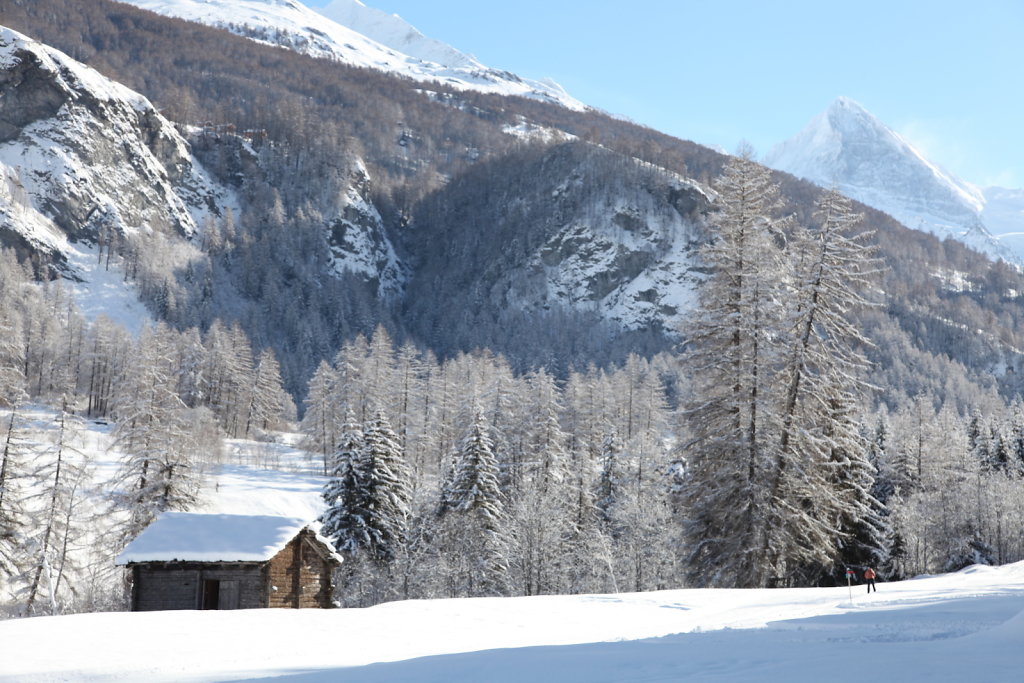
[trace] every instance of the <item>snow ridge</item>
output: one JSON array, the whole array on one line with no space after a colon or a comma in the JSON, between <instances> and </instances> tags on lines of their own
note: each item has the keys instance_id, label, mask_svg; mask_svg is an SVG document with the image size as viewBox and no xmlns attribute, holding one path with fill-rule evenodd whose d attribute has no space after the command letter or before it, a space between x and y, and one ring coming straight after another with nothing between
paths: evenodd
<instances>
[{"instance_id":1,"label":"snow ridge","mask_svg":"<svg viewBox=\"0 0 1024 683\"><path fill-rule=\"evenodd\" d=\"M336 0L318 12L294 0L122 0L128 3L160 14L220 28L257 41L280 46L316 57L333 59L353 66L376 69L423 82L439 81L458 89L512 96L522 96L556 103L573 110L582 111L587 107L550 80L537 81L523 78L509 72L487 67L474 58L444 43L427 37L399 17L367 7L357 0Z\"/></svg>"}]
</instances>

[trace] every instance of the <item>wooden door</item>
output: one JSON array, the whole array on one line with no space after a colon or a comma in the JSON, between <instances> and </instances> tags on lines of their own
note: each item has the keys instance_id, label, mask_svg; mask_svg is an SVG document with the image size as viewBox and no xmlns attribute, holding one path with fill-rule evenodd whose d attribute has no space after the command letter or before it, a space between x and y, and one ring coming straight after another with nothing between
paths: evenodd
<instances>
[{"instance_id":1,"label":"wooden door","mask_svg":"<svg viewBox=\"0 0 1024 683\"><path fill-rule=\"evenodd\" d=\"M220 580L219 592L218 609L227 610L238 609L240 597L239 584L239 580Z\"/></svg>"},{"instance_id":2,"label":"wooden door","mask_svg":"<svg viewBox=\"0 0 1024 683\"><path fill-rule=\"evenodd\" d=\"M219 608L220 594L220 589L221 581L214 579L207 579L202 581L202 590L201 609L206 610L214 610Z\"/></svg>"}]
</instances>

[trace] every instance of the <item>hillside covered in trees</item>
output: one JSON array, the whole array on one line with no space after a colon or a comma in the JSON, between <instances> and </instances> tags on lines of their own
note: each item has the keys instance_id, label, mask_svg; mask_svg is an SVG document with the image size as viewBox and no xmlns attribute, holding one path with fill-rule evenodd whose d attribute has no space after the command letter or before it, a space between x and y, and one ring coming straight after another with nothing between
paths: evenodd
<instances>
[{"instance_id":1,"label":"hillside covered in trees","mask_svg":"<svg viewBox=\"0 0 1024 683\"><path fill-rule=\"evenodd\" d=\"M364 605L398 597L604 592L698 585L755 586L833 583L847 565L873 564L891 577L1022 559L1024 521L1016 507L1024 469L1024 424L1020 404L1022 274L950 240L942 242L784 174L591 111L577 112L541 102L453 91L295 54L105 0L0 0L0 23L46 42L149 97L187 138L189 154L237 204L213 207L195 235L156 236L97 221L73 235L140 294L155 319L136 337L104 317L83 318L58 276L65 271L13 237L0 256L0 400L5 438L0 466L0 569L13 612L37 613L45 567L64 566L61 543L87 524L63 445L64 426L77 418L109 420L122 461L108 479L102 507L120 522L106 544L121 545L160 513L200 505L223 438L273 440L296 423L322 467L326 529L349 558L341 577L344 604ZM50 405L62 418L54 437L31 443L22 415L28 403ZM74 588L73 570L50 609L85 609Z\"/></svg>"}]
</instances>

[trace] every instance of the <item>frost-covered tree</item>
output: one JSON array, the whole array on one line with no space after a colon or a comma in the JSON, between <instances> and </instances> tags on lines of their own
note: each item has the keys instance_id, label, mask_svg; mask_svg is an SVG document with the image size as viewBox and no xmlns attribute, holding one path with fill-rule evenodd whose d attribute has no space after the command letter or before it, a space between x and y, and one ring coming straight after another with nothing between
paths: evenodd
<instances>
[{"instance_id":1,"label":"frost-covered tree","mask_svg":"<svg viewBox=\"0 0 1024 683\"><path fill-rule=\"evenodd\" d=\"M124 456L116 479L120 486L119 501L131 511L131 519L125 531L129 539L142 530L163 510L188 510L195 502L206 464L214 455L201 445L199 438L210 431L207 409L187 409L177 393L178 375L172 333L161 324L144 330L137 344L134 364L118 392L115 413L117 421L114 431L114 445Z\"/></svg>"},{"instance_id":2,"label":"frost-covered tree","mask_svg":"<svg viewBox=\"0 0 1024 683\"><path fill-rule=\"evenodd\" d=\"M52 443L44 453L43 464L33 474L38 483L32 497L36 513L31 527L24 540L27 561L25 570L26 580L22 598L24 613L29 614L56 614L62 610L62 585L68 586L67 569L77 569L75 558L69 551L69 546L81 541L91 520L87 519L87 504L83 489L87 484L89 457L75 446L85 425L63 408L58 414L56 431Z\"/></svg>"},{"instance_id":3,"label":"frost-covered tree","mask_svg":"<svg viewBox=\"0 0 1024 683\"><path fill-rule=\"evenodd\" d=\"M369 507L369 475L365 454L364 434L352 411L348 409L338 446L331 458L330 477L321 493L327 508L321 518L323 524L322 533L332 540L338 550L347 553L355 553L361 548L369 547L371 543L369 525L373 512Z\"/></svg>"},{"instance_id":4,"label":"frost-covered tree","mask_svg":"<svg viewBox=\"0 0 1024 683\"><path fill-rule=\"evenodd\" d=\"M860 433L857 414L866 385L862 378L869 364L860 350L871 345L850 318L851 312L870 305L863 295L877 271L877 263L866 241L868 233L854 231L862 217L852 211L850 200L832 189L816 202L816 229L795 229L791 248L796 261L790 350L780 378L784 387L778 453L768 473L769 497L779 501L765 548L771 563L785 572L792 561L816 566L827 572L836 560L836 548L843 548L846 561L879 562L882 544L878 502L871 496L873 469L868 461L867 445Z\"/></svg>"},{"instance_id":5,"label":"frost-covered tree","mask_svg":"<svg viewBox=\"0 0 1024 683\"><path fill-rule=\"evenodd\" d=\"M8 301L8 306L0 309L0 408L10 408L15 405L26 396L27 383L24 374L24 349L18 342L22 335L21 330L21 316Z\"/></svg>"},{"instance_id":6,"label":"frost-covered tree","mask_svg":"<svg viewBox=\"0 0 1024 683\"><path fill-rule=\"evenodd\" d=\"M295 406L291 398L284 389L280 374L280 367L272 349L262 350L255 368L255 378L250 392L244 434L247 438L253 429L265 430L272 427L280 427L286 422L295 418Z\"/></svg>"},{"instance_id":7,"label":"frost-covered tree","mask_svg":"<svg viewBox=\"0 0 1024 683\"><path fill-rule=\"evenodd\" d=\"M364 548L378 564L387 564L394 560L404 545L410 516L411 492L408 470L400 444L385 414L381 409L377 409L373 417L364 427L364 448L363 455L368 516L365 523L367 538Z\"/></svg>"},{"instance_id":8,"label":"frost-covered tree","mask_svg":"<svg viewBox=\"0 0 1024 683\"><path fill-rule=\"evenodd\" d=\"M504 499L498 484L498 467L487 423L482 410L477 408L472 423L466 431L456 453L450 477L443 485L439 513L445 520L445 534L448 545L448 564L459 567L449 581L461 587L460 595L503 595L509 588L508 541Z\"/></svg>"},{"instance_id":9,"label":"frost-covered tree","mask_svg":"<svg viewBox=\"0 0 1024 683\"><path fill-rule=\"evenodd\" d=\"M614 536L619 532L616 508L621 501L622 489L625 484L622 459L623 453L623 446L615 429L611 428L608 432L602 445L601 460L601 471L599 476L596 496L596 504L602 525Z\"/></svg>"},{"instance_id":10,"label":"frost-covered tree","mask_svg":"<svg viewBox=\"0 0 1024 683\"><path fill-rule=\"evenodd\" d=\"M690 471L685 491L688 578L693 585L763 586L783 568L779 566L787 552L790 540L779 538L776 529L786 501L782 498L784 478L772 485L780 464L778 436L781 418L773 391L774 374L784 350L784 289L789 276L782 266L782 254L773 234L778 191L768 171L746 155L732 158L717 181L720 208L712 220L717 232L700 255L712 272L700 290L698 304L684 331L686 346L684 361L693 379L692 396L685 408L692 439L686 450Z\"/></svg>"},{"instance_id":11,"label":"frost-covered tree","mask_svg":"<svg viewBox=\"0 0 1024 683\"><path fill-rule=\"evenodd\" d=\"M545 372L536 372L527 377L529 387L524 432L520 434L522 459L517 465L516 479L521 482L511 499L511 513L514 521L512 534L516 542L513 563L520 592L527 595L563 592L569 559L566 546L573 523L574 500L568 449L568 436L559 422L560 396L553 378Z\"/></svg>"},{"instance_id":12,"label":"frost-covered tree","mask_svg":"<svg viewBox=\"0 0 1024 683\"><path fill-rule=\"evenodd\" d=\"M22 541L28 521L25 506L25 492L32 446L19 422L22 418L16 404L6 419L0 422L3 432L0 444L0 572L9 576L17 574L24 563L24 546Z\"/></svg>"},{"instance_id":13,"label":"frost-covered tree","mask_svg":"<svg viewBox=\"0 0 1024 683\"><path fill-rule=\"evenodd\" d=\"M322 454L324 474L330 474L330 455L337 446L337 426L339 421L338 408L339 402L336 395L338 380L337 374L327 361L322 361L309 381L307 395L304 401L305 411L300 427L305 437L305 446L308 450Z\"/></svg>"}]
</instances>

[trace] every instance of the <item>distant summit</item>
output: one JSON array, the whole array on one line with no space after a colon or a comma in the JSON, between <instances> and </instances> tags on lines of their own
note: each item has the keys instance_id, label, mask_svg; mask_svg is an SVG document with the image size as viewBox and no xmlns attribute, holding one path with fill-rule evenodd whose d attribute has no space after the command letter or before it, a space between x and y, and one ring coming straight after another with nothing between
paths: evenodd
<instances>
[{"instance_id":1,"label":"distant summit","mask_svg":"<svg viewBox=\"0 0 1024 683\"><path fill-rule=\"evenodd\" d=\"M992 256L1020 261L984 227L982 216L986 201L981 189L954 176L928 160L908 142L852 99L840 96L793 137L773 148L764 162L768 165L826 187L834 185L848 196L887 213L909 227L933 233L941 237L952 237Z\"/></svg>"},{"instance_id":2,"label":"distant summit","mask_svg":"<svg viewBox=\"0 0 1024 683\"><path fill-rule=\"evenodd\" d=\"M561 86L549 80L538 81L522 78L513 73L485 66L474 58L446 44L426 36L399 17L368 7L357 0L336 0L317 12L295 0L121 0L138 7L168 16L220 28L253 40L294 50L315 57L333 59L349 65L379 70L420 81L437 81L454 88L511 96L522 96L556 103L581 112L586 106L568 94Z\"/></svg>"}]
</instances>

